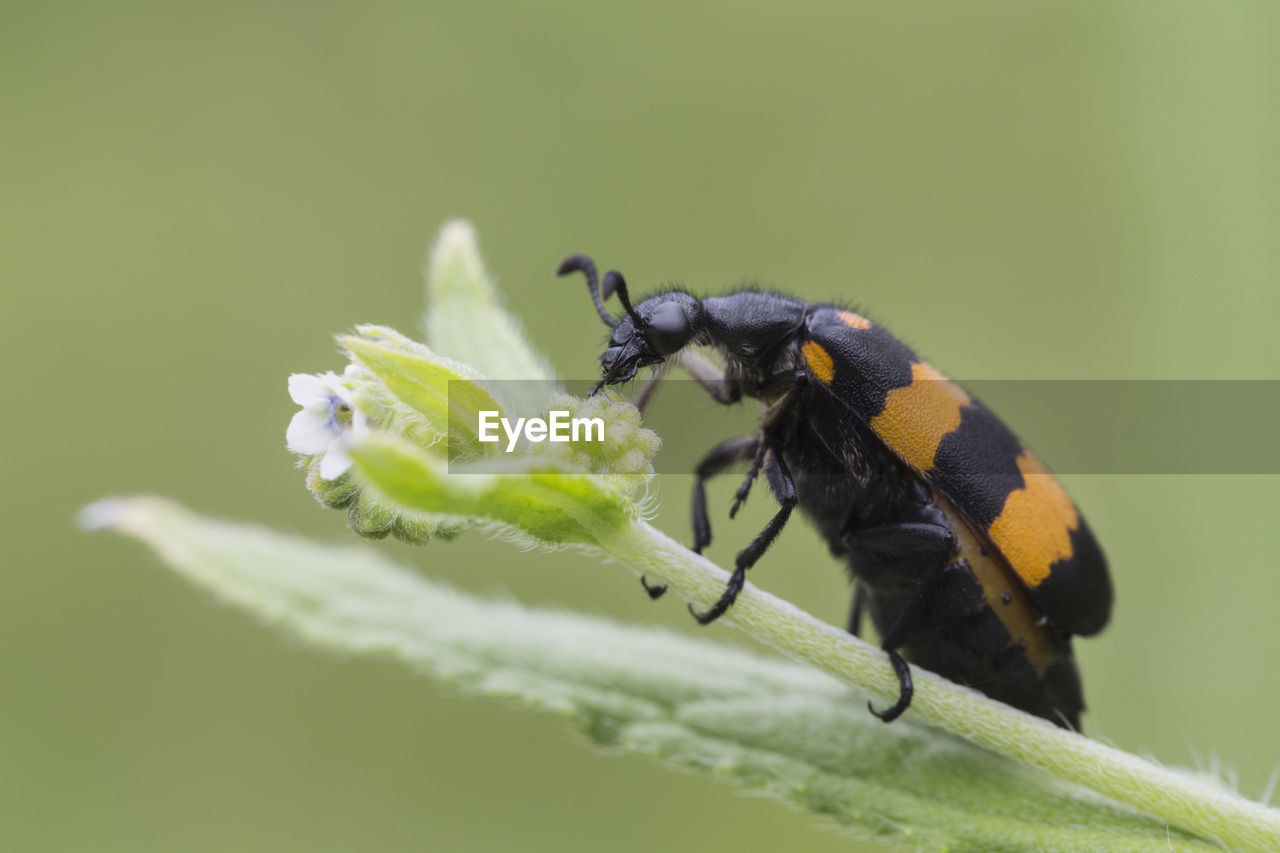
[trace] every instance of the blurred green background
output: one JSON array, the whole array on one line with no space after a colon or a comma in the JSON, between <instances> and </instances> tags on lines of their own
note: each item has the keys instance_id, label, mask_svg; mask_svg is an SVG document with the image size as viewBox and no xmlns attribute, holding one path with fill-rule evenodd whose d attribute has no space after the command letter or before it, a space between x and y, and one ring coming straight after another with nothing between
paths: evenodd
<instances>
[{"instance_id":1,"label":"blurred green background","mask_svg":"<svg viewBox=\"0 0 1280 853\"><path fill-rule=\"evenodd\" d=\"M197 509L342 541L345 518L314 504L284 447L287 373L341 367L330 335L367 321L418 332L423 247L449 216L474 221L490 266L533 336L565 375L592 376L601 330L582 290L551 275L563 254L587 250L641 289L673 279L713 292L748 276L809 297L856 300L953 376L973 378L1280 378L1280 48L1280 7L1272 3L672 3L588 4L6 2L0 8L0 251L6 372L3 593L0 597L0 849L70 851L856 849L808 815L639 758L595 755L562 719L464 697L384 662L334 660L297 647L187 587L134 544L75 530L75 510L100 495L146 492L174 496ZM1257 797L1280 756L1278 477L1067 477L1112 560L1118 603L1110 630L1079 644L1093 735L1177 765L1224 765ZM696 631L679 601L650 604L631 575L572 554L528 554L472 535L452 544L378 546L466 589ZM753 580L837 623L848 607L847 583L811 530L796 524ZM662 481L660 527L686 538L687 477ZM720 523L715 557L725 562L769 509L757 500L745 521ZM1232 441L1232 412L1224 412L1209 441Z\"/></svg>"}]
</instances>

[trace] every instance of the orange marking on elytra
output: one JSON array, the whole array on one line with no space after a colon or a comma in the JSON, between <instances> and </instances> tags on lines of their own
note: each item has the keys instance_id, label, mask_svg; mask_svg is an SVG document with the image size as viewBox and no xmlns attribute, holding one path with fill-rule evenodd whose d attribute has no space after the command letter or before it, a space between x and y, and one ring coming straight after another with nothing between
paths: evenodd
<instances>
[{"instance_id":1,"label":"orange marking on elytra","mask_svg":"<svg viewBox=\"0 0 1280 853\"><path fill-rule=\"evenodd\" d=\"M807 364L815 376L825 385L831 385L834 378L834 363L831 355L818 342L810 340L802 343L801 350Z\"/></svg>"},{"instance_id":2,"label":"orange marking on elytra","mask_svg":"<svg viewBox=\"0 0 1280 853\"><path fill-rule=\"evenodd\" d=\"M988 532L992 540L1005 556L1015 571L1028 587L1035 587L1048 578L1053 563L1074 556L1069 533L1079 528L1080 520L1074 504L1058 481L1031 452L1025 449L1016 461L1026 486L1009 494L1000 515L991 524Z\"/></svg>"},{"instance_id":3,"label":"orange marking on elytra","mask_svg":"<svg viewBox=\"0 0 1280 853\"><path fill-rule=\"evenodd\" d=\"M937 450L943 438L960 426L961 409L973 402L964 390L927 363L917 362L911 365L912 381L910 385L888 391L882 411L871 419L870 425L889 447L915 470L926 473L932 468Z\"/></svg>"},{"instance_id":4,"label":"orange marking on elytra","mask_svg":"<svg viewBox=\"0 0 1280 853\"><path fill-rule=\"evenodd\" d=\"M871 321L861 315L848 311L841 311L837 312L837 317L847 325L853 328L863 330L867 330L871 328Z\"/></svg>"},{"instance_id":5,"label":"orange marking on elytra","mask_svg":"<svg viewBox=\"0 0 1280 853\"><path fill-rule=\"evenodd\" d=\"M1012 642L1026 641L1023 652L1028 662L1041 675L1060 658L1040 620L1041 614L1026 591L1010 573L1010 567L997 551L983 548L967 523L961 517L951 502L935 491L932 496L936 504L945 514L952 529L956 534L960 557L966 561L985 594L987 603L1008 632Z\"/></svg>"}]
</instances>

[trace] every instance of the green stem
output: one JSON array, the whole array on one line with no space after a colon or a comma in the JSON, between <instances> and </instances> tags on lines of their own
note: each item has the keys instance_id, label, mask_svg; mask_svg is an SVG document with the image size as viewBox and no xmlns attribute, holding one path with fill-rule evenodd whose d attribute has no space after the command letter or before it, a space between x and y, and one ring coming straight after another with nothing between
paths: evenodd
<instances>
[{"instance_id":1,"label":"green stem","mask_svg":"<svg viewBox=\"0 0 1280 853\"><path fill-rule=\"evenodd\" d=\"M915 669L915 696L909 713L985 747L1043 769L1057 777L1075 783L1233 849L1280 850L1280 811L1254 802L1235 793L1063 729L932 674ZM850 683L875 691L890 699L897 696L898 682L881 651L748 584L724 618L788 657L801 659ZM637 523L607 537L600 544L608 555L667 585L687 599L707 606L721 595L728 573L645 523Z\"/></svg>"}]
</instances>

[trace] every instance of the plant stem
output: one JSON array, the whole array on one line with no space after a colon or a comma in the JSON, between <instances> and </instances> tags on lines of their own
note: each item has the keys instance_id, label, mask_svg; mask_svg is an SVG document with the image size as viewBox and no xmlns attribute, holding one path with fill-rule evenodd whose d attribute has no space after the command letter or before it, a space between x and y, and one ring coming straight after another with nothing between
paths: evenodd
<instances>
[{"instance_id":1,"label":"plant stem","mask_svg":"<svg viewBox=\"0 0 1280 853\"><path fill-rule=\"evenodd\" d=\"M1280 850L1280 812L1183 772L1173 770L1058 727L933 674L914 669L915 695L909 712L930 723L997 752L1041 768L1059 778L1075 783L1233 849ZM786 656L807 662L843 680L894 699L899 685L882 651L748 584L724 618ZM719 598L728 576L726 572L642 521L604 538L600 546L611 557L671 587L689 601L707 605Z\"/></svg>"}]
</instances>

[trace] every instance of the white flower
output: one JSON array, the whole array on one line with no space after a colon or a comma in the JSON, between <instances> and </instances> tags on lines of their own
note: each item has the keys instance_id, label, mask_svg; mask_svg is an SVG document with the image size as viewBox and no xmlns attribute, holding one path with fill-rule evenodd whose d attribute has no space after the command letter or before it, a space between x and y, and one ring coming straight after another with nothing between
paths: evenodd
<instances>
[{"instance_id":1,"label":"white flower","mask_svg":"<svg viewBox=\"0 0 1280 853\"><path fill-rule=\"evenodd\" d=\"M364 433L368 425L365 416L353 403L349 383L359 376L360 368L350 364L341 377L331 371L322 375L292 374L288 381L289 396L302 408L292 419L285 435L289 451L308 456L322 455L319 474L322 479L335 480L350 468L352 460L347 451L348 435Z\"/></svg>"}]
</instances>

